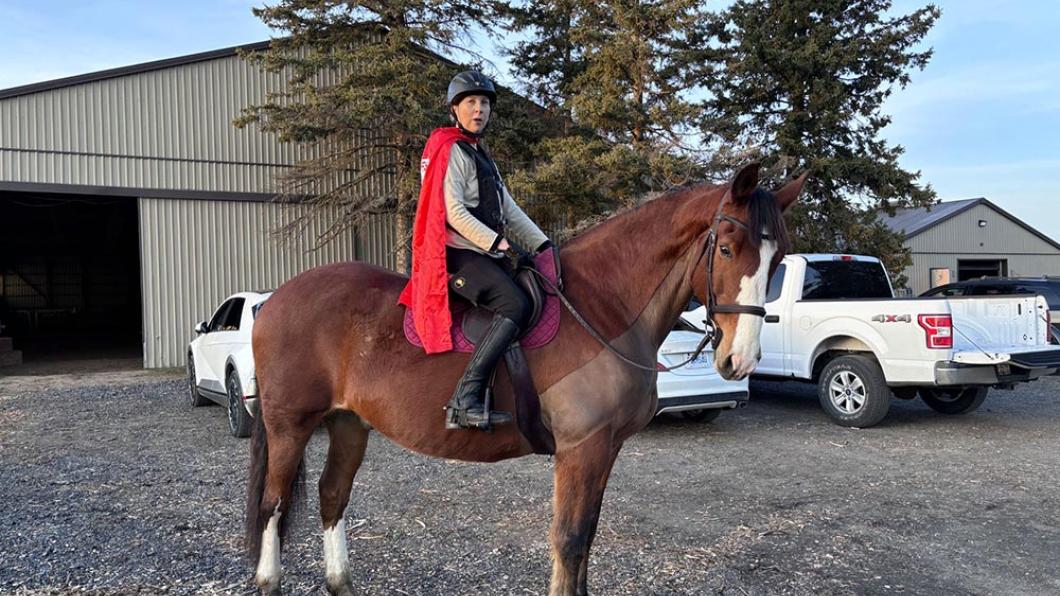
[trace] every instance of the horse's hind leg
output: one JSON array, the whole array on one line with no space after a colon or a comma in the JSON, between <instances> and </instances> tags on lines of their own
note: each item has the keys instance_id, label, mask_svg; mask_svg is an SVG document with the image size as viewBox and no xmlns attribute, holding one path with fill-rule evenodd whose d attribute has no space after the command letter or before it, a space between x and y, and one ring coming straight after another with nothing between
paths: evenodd
<instances>
[{"instance_id":1,"label":"horse's hind leg","mask_svg":"<svg viewBox=\"0 0 1060 596\"><path fill-rule=\"evenodd\" d=\"M319 415L305 416L298 422L286 421L277 428L271 426L266 415L266 426L269 426L265 486L258 515L268 520L261 535L261 545L255 579L263 594L281 594L281 564L280 560L281 538L301 489L297 484L302 470L302 461L305 448L319 420Z\"/></svg>"},{"instance_id":2,"label":"horse's hind leg","mask_svg":"<svg viewBox=\"0 0 1060 596\"><path fill-rule=\"evenodd\" d=\"M587 595L587 571L589 552L597 527L605 487L620 446L614 443L609 429L604 428L576 447L556 453L554 511L551 533L553 570L550 586L550 596Z\"/></svg>"},{"instance_id":3,"label":"horse's hind leg","mask_svg":"<svg viewBox=\"0 0 1060 596\"><path fill-rule=\"evenodd\" d=\"M326 464L319 485L322 524L324 529L324 545L327 587L331 594L342 595L352 594L344 520L344 513L349 501L353 480L362 461L368 438L369 431L355 414L339 410L325 418L330 440Z\"/></svg>"}]
</instances>

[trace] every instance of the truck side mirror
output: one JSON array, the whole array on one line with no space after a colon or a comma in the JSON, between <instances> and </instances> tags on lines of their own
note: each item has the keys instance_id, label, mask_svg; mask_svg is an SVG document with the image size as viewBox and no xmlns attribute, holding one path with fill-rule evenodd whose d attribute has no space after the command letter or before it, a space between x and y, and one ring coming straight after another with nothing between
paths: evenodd
<instances>
[{"instance_id":1,"label":"truck side mirror","mask_svg":"<svg viewBox=\"0 0 1060 596\"><path fill-rule=\"evenodd\" d=\"M207 323L204 321L198 323L194 329L196 333L200 335L207 333Z\"/></svg>"}]
</instances>

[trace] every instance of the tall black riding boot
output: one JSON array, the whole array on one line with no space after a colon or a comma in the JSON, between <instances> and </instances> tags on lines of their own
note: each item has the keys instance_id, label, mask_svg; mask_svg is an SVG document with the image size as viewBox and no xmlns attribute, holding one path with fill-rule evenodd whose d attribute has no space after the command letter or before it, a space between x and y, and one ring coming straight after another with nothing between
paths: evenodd
<instances>
[{"instance_id":1,"label":"tall black riding boot","mask_svg":"<svg viewBox=\"0 0 1060 596\"><path fill-rule=\"evenodd\" d=\"M472 428L488 430L492 425L510 423L513 417L507 412L486 412L483 399L483 395L494 369L501 358L519 332L519 327L515 322L501 315L495 315L486 333L476 346L466 370L446 408L446 429Z\"/></svg>"}]
</instances>

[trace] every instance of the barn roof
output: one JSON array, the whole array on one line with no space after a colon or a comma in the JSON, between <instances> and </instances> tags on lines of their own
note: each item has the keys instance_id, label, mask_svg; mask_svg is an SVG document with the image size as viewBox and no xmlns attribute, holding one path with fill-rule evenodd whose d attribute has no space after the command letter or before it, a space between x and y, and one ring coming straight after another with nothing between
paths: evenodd
<instances>
[{"instance_id":1,"label":"barn roof","mask_svg":"<svg viewBox=\"0 0 1060 596\"><path fill-rule=\"evenodd\" d=\"M1060 250L1060 244L1021 220L1012 215L987 199L979 198L943 202L929 207L902 209L898 209L893 216L883 213L879 216L882 222L893 231L903 233L906 239L916 236L966 211L979 205L985 205L1049 244Z\"/></svg>"},{"instance_id":2,"label":"barn roof","mask_svg":"<svg viewBox=\"0 0 1060 596\"><path fill-rule=\"evenodd\" d=\"M171 58L142 63L24 85L0 90L0 99L10 98L102 80L154 71L237 55L241 51L258 51L267 49L271 41L265 41L241 45Z\"/></svg>"}]
</instances>

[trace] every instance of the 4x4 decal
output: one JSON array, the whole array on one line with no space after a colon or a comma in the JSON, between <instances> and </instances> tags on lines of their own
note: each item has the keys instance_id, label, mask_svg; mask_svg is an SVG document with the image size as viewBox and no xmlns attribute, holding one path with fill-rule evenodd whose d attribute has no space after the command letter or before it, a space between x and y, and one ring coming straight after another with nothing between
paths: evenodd
<instances>
[{"instance_id":1,"label":"4x4 decal","mask_svg":"<svg viewBox=\"0 0 1060 596\"><path fill-rule=\"evenodd\" d=\"M900 322L911 323L911 315L907 314L901 315L888 315L880 314L872 317L870 321L883 323Z\"/></svg>"}]
</instances>

